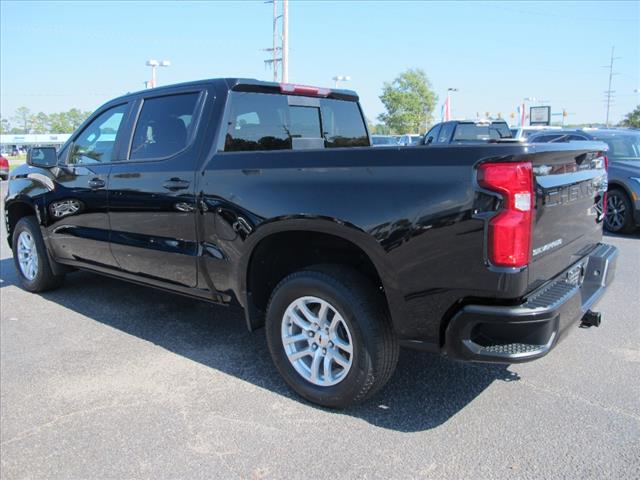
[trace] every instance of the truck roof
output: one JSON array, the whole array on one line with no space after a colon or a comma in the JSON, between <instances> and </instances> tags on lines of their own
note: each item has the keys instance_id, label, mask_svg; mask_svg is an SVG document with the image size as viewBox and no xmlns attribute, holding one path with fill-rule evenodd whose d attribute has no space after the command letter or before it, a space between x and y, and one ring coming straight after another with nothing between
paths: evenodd
<instances>
[{"instance_id":1,"label":"truck roof","mask_svg":"<svg viewBox=\"0 0 640 480\"><path fill-rule=\"evenodd\" d=\"M228 78L220 78L204 79L167 85L150 89L146 89L128 93L109 101L122 100L146 94L166 91L170 91L181 88L186 88L207 85L212 85L221 89L245 91L251 91L269 93L284 93L289 94L313 96L312 90L327 92L321 96L352 101L360 100L357 94L354 90L305 86L307 85L289 84L264 81L248 78L230 77ZM296 93L295 89L301 89ZM286 91L287 86L291 87Z\"/></svg>"}]
</instances>

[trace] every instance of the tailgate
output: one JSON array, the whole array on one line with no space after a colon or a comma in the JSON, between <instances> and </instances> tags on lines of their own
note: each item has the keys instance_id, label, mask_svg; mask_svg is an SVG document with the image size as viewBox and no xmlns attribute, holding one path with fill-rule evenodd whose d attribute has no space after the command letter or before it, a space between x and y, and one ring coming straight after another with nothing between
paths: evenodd
<instances>
[{"instance_id":1,"label":"tailgate","mask_svg":"<svg viewBox=\"0 0 640 480\"><path fill-rule=\"evenodd\" d=\"M607 187L607 178L605 160L606 145L599 142L570 142L563 145L550 144L530 146L533 151L531 158L533 167L535 198L535 207L533 219L532 250L532 260L529 271L529 287L534 288L558 274L589 252L602 238L603 215L602 211L603 197Z\"/></svg>"}]
</instances>

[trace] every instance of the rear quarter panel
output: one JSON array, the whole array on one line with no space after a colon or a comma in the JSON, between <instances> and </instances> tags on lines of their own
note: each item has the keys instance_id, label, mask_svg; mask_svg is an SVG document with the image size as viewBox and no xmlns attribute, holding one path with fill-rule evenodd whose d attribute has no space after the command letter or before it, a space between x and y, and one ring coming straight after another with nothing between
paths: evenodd
<instances>
[{"instance_id":1,"label":"rear quarter panel","mask_svg":"<svg viewBox=\"0 0 640 480\"><path fill-rule=\"evenodd\" d=\"M201 187L207 210L203 239L215 252L206 259L216 290L232 291L241 299L244 293L243 271L253 248L261 239L279 228L310 229L335 234L352 241L367 252L378 270L389 301L396 330L403 337L438 341L441 318L457 299L469 296L511 297L526 286L527 276L490 271L484 263L484 220L475 217L477 198L473 165L482 159L495 156L496 147L474 146L465 147L405 147L381 149L361 148L309 151L288 151L225 153L215 155L204 169ZM501 158L517 153L520 147L498 148ZM238 233L232 226L241 217L248 226Z\"/></svg>"}]
</instances>

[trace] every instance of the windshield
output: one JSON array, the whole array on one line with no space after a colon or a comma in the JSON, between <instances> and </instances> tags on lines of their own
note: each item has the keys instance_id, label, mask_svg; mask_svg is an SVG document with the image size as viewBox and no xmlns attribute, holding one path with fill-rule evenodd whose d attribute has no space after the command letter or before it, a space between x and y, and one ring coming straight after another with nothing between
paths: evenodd
<instances>
[{"instance_id":1,"label":"windshield","mask_svg":"<svg viewBox=\"0 0 640 480\"><path fill-rule=\"evenodd\" d=\"M453 141L480 141L494 139L513 138L510 130L505 123L480 124L464 123L457 126L454 135Z\"/></svg>"},{"instance_id":2,"label":"windshield","mask_svg":"<svg viewBox=\"0 0 640 480\"><path fill-rule=\"evenodd\" d=\"M522 134L522 135L524 138L528 138L533 135L540 133L540 132L545 129L523 129Z\"/></svg>"},{"instance_id":3,"label":"windshield","mask_svg":"<svg viewBox=\"0 0 640 480\"><path fill-rule=\"evenodd\" d=\"M630 132L626 132L603 134L603 133L594 135L594 139L604 141L609 147L609 151L606 155L611 159L640 160L640 132Z\"/></svg>"}]
</instances>

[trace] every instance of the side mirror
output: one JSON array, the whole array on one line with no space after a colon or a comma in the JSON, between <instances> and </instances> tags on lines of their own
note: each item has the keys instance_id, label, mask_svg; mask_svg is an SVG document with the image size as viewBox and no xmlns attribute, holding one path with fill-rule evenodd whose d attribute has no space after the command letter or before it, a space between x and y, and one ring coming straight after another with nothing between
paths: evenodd
<instances>
[{"instance_id":1,"label":"side mirror","mask_svg":"<svg viewBox=\"0 0 640 480\"><path fill-rule=\"evenodd\" d=\"M33 166L48 168L56 166L58 161L57 156L56 147L33 147L29 149L27 156L27 164Z\"/></svg>"},{"instance_id":2,"label":"side mirror","mask_svg":"<svg viewBox=\"0 0 640 480\"><path fill-rule=\"evenodd\" d=\"M434 137L432 136L428 136L430 137L427 137L425 141L425 145L428 145L432 143L434 139Z\"/></svg>"}]
</instances>

